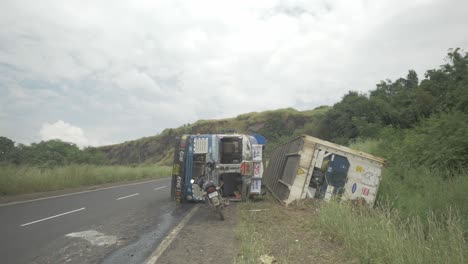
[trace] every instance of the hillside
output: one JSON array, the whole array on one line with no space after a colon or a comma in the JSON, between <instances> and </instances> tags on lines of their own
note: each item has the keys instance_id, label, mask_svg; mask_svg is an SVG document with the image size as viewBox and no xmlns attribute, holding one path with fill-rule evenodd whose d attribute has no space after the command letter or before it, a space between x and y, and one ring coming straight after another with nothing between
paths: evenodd
<instances>
[{"instance_id":1,"label":"hillside","mask_svg":"<svg viewBox=\"0 0 468 264\"><path fill-rule=\"evenodd\" d=\"M173 148L177 136L185 134L210 133L245 133L249 134L258 133L264 135L268 141L266 151L267 155L271 149L278 144L286 140L292 136L305 133L314 134L320 120L331 107L322 106L313 110L303 111L299 111L292 108L274 110L262 112L255 112L238 115L238 117L215 120L200 120L192 124L187 124L177 128L165 129L161 134L153 136L125 142L120 144L99 147L105 154L110 163L115 164L124 164L155 163L163 165L168 165L172 163Z\"/></svg>"}]
</instances>

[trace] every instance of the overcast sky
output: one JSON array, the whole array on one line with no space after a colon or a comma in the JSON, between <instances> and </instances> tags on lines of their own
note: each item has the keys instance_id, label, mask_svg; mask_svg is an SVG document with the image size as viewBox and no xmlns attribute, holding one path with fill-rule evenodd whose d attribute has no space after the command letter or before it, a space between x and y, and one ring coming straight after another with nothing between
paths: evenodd
<instances>
[{"instance_id":1,"label":"overcast sky","mask_svg":"<svg viewBox=\"0 0 468 264\"><path fill-rule=\"evenodd\" d=\"M422 79L425 70L435 68L442 64L449 48L460 47L466 50L468 46L468 0L403 0L374 1L369 0L295 1L173 1L96 1L45 1L0 0L0 136L6 136L17 142L26 143L55 138L76 143L81 146L110 144L157 134L165 128L174 127L201 119L232 117L247 112L290 107L302 110L335 103L349 90L368 92L382 79L404 77L409 69L415 69Z\"/></svg>"}]
</instances>

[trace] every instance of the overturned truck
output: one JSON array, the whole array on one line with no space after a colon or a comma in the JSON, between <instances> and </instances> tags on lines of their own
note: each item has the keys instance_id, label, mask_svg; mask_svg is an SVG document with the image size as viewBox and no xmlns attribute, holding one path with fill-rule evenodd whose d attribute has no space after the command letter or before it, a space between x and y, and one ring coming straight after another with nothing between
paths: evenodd
<instances>
[{"instance_id":1,"label":"overturned truck","mask_svg":"<svg viewBox=\"0 0 468 264\"><path fill-rule=\"evenodd\" d=\"M266 186L279 201L287 205L295 200L302 199L307 197L328 200L335 198L342 200L357 200L370 206L374 205L381 180L381 175L385 160L363 152L358 151L313 137L304 135L293 139L276 148L272 154L264 174L263 181Z\"/></svg>"},{"instance_id":2,"label":"overturned truck","mask_svg":"<svg viewBox=\"0 0 468 264\"><path fill-rule=\"evenodd\" d=\"M265 138L261 135L229 134L199 134L197 135L185 135L178 139L175 148L172 176L171 196L177 203L190 202L197 202L204 201L203 196L203 192L197 183L199 178L205 175L204 168L208 162L213 163L214 167L209 180L213 182L221 191L223 196L232 201L239 201L248 199L252 195L257 195L261 193L261 182L263 171L262 155L263 147L266 142Z\"/></svg>"}]
</instances>

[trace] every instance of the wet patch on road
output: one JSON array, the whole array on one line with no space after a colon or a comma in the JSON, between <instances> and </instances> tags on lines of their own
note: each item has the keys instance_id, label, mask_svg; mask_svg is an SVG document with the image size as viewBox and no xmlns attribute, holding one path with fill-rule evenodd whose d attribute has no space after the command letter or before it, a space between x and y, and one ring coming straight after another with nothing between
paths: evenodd
<instances>
[{"instance_id":1,"label":"wet patch on road","mask_svg":"<svg viewBox=\"0 0 468 264\"><path fill-rule=\"evenodd\" d=\"M143 263L146 258L154 251L159 244L170 231L175 226L180 222L183 217L193 205L189 204L190 205L183 205L173 210L167 212L160 216L157 226L151 230L146 231L146 232L133 242L116 250L106 257L101 263L106 264L124 264Z\"/></svg>"},{"instance_id":2,"label":"wet patch on road","mask_svg":"<svg viewBox=\"0 0 468 264\"><path fill-rule=\"evenodd\" d=\"M81 264L92 263L110 263L121 264L143 263L148 256L152 253L170 230L180 222L192 205L185 205L181 207L176 207L174 202L168 199L163 201L155 201L142 208L129 208L125 214L120 214L115 217L112 211L105 220L88 227L84 230L75 230L75 232L67 234L63 234L63 237L45 245L38 253L38 257L27 263L34 263L38 264L53 263Z\"/></svg>"},{"instance_id":3,"label":"wet patch on road","mask_svg":"<svg viewBox=\"0 0 468 264\"><path fill-rule=\"evenodd\" d=\"M89 230L85 231L72 233L66 235L67 237L76 238L81 238L86 240L91 243L91 245L99 246L112 245L117 243L117 237L115 236L109 236L95 230Z\"/></svg>"}]
</instances>

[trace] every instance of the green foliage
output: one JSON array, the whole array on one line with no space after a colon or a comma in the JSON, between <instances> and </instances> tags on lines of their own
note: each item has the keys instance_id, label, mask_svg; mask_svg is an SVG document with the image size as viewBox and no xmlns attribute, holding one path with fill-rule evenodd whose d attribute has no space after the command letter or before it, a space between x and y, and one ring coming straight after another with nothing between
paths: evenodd
<instances>
[{"instance_id":1,"label":"green foliage","mask_svg":"<svg viewBox=\"0 0 468 264\"><path fill-rule=\"evenodd\" d=\"M468 170L460 171L455 178L452 172L443 168L441 169L430 169L427 167L419 167L409 168L396 164L390 166L384 170L383 179L380 187L378 200L380 204L391 204L393 208L397 209L403 217L408 217L417 216L424 219L433 215L442 216L447 209L449 207L463 219L462 224L468 229L468 196L465 194L468 189Z\"/></svg>"},{"instance_id":2,"label":"green foliage","mask_svg":"<svg viewBox=\"0 0 468 264\"><path fill-rule=\"evenodd\" d=\"M410 70L406 78L401 78L393 82L389 80L383 81L368 96L350 92L326 114L319 126L322 137L339 143L351 143L350 147L387 158L387 162L378 196L378 209L369 211L344 205L325 204L321 211L322 225L328 232L344 242L350 253L364 263L466 263L468 249L464 235L468 226L468 197L466 193L468 184L468 53L463 54L457 49L449 52L447 59L448 63L438 69L426 71L425 78L420 83L415 72Z\"/></svg>"},{"instance_id":3,"label":"green foliage","mask_svg":"<svg viewBox=\"0 0 468 264\"><path fill-rule=\"evenodd\" d=\"M457 116L444 114L432 117L414 129L408 130L384 129L379 139L362 140L351 144L352 148L364 151L387 158L387 165L384 171L378 197L378 203L388 203L400 211L401 215L405 217L417 216L425 218L433 214L440 215L449 206L457 213L462 216L464 226L468 228L468 206L468 197L466 193L468 186L468 170L466 164L468 157L465 152L468 147L465 137L467 125L458 115L465 115L459 112Z\"/></svg>"},{"instance_id":4,"label":"green foliage","mask_svg":"<svg viewBox=\"0 0 468 264\"><path fill-rule=\"evenodd\" d=\"M325 139L334 141L339 144L347 144L351 139L355 139L359 137L370 137L374 136L380 127L380 121L376 115L379 110L377 104L362 94L355 92L350 92L343 97L342 101L334 105L332 109L326 113L320 124L318 131L318 136Z\"/></svg>"},{"instance_id":5,"label":"green foliage","mask_svg":"<svg viewBox=\"0 0 468 264\"><path fill-rule=\"evenodd\" d=\"M401 138L396 138L400 144L393 143L393 147L387 147L387 154L391 160L403 166L423 166L436 169L442 168L456 172L464 168L468 168L468 115L454 110L453 112L435 115L423 121L413 129L404 131Z\"/></svg>"},{"instance_id":6,"label":"green foliage","mask_svg":"<svg viewBox=\"0 0 468 264\"><path fill-rule=\"evenodd\" d=\"M336 104L327 113L321 122L318 129L320 137L341 144L346 144L353 140L360 138L374 138L378 136L381 129L388 126L401 129L413 128L422 120L432 115L454 111L468 113L468 53L462 54L459 49L449 51L447 58L448 63L437 69L427 71L423 80L419 84L419 78L414 70L410 70L405 78L400 78L395 81L388 80L379 82L374 90L370 91L369 96L352 92L347 93L340 102Z\"/></svg>"},{"instance_id":7,"label":"green foliage","mask_svg":"<svg viewBox=\"0 0 468 264\"><path fill-rule=\"evenodd\" d=\"M4 137L0 137L0 153L3 153L0 162L5 164L30 165L46 167L61 166L71 164L103 164L106 162L104 153L93 147L88 147L81 150L75 144L56 140L42 141L39 143L33 143L29 146L21 144L15 146L13 141Z\"/></svg>"},{"instance_id":8,"label":"green foliage","mask_svg":"<svg viewBox=\"0 0 468 264\"><path fill-rule=\"evenodd\" d=\"M0 163L5 162L6 162L9 160L11 153L14 149L14 142L11 140L5 137L0 137Z\"/></svg>"},{"instance_id":9,"label":"green foliage","mask_svg":"<svg viewBox=\"0 0 468 264\"><path fill-rule=\"evenodd\" d=\"M349 146L352 150L353 149L369 153L374 155L381 156L380 151L380 147L382 143L382 139L370 139L364 140L360 139L352 142Z\"/></svg>"}]
</instances>

